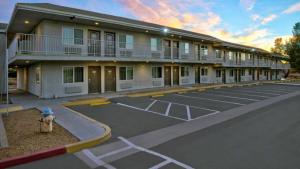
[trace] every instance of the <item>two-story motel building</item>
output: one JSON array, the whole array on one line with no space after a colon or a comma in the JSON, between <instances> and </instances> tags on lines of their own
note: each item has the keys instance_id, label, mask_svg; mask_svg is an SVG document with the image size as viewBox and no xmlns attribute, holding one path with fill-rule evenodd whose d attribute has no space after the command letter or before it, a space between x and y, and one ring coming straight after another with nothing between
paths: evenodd
<instances>
[{"instance_id":1,"label":"two-story motel building","mask_svg":"<svg viewBox=\"0 0 300 169\"><path fill-rule=\"evenodd\" d=\"M284 70L289 69L289 64L283 64L280 56L274 55L262 49L226 42L211 36L178 29L170 28L160 25L119 17L71 8L42 3L18 3L15 8L7 29L7 36L8 54L10 66L17 68L17 87L42 98L52 98L77 95L131 90L149 88L182 85L189 85L205 83L231 83L261 80L273 80L281 78Z\"/></svg>"}]
</instances>

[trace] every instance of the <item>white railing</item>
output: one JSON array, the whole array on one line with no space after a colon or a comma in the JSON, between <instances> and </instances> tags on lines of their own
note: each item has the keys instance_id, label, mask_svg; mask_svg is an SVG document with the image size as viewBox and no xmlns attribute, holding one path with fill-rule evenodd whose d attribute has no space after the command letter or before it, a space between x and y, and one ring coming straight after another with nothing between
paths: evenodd
<instances>
[{"instance_id":1,"label":"white railing","mask_svg":"<svg viewBox=\"0 0 300 169\"><path fill-rule=\"evenodd\" d=\"M180 48L168 47L162 45L160 46L151 47L150 42L149 44L133 43L129 43L114 41L110 41L87 39L80 39L68 38L68 39L57 36L52 36L32 34L16 34L15 38L12 42L9 47L9 56L13 57L17 55L44 56L82 56L105 57L130 58L157 59L174 59L185 60L198 61L194 54L190 51L189 53L184 53L184 50ZM201 59L202 60L215 62L219 60L214 57L208 57L205 59ZM220 62L222 61L220 58Z\"/></svg>"}]
</instances>

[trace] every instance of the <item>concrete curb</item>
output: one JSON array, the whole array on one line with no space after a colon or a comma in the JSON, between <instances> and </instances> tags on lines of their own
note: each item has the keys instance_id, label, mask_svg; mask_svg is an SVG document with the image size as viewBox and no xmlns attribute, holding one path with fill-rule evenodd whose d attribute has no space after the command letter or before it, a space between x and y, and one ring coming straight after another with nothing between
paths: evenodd
<instances>
[{"instance_id":1,"label":"concrete curb","mask_svg":"<svg viewBox=\"0 0 300 169\"><path fill-rule=\"evenodd\" d=\"M28 155L23 155L9 158L2 160L0 160L0 169L14 166L27 163L34 161L43 159L67 153L73 153L81 150L84 149L92 147L102 143L108 140L111 136L111 131L110 127L106 125L88 117L80 113L66 107L68 109L84 118L85 118L93 122L94 122L105 129L105 133L101 136L94 138L66 145L53 148L46 150L38 151Z\"/></svg>"}]
</instances>

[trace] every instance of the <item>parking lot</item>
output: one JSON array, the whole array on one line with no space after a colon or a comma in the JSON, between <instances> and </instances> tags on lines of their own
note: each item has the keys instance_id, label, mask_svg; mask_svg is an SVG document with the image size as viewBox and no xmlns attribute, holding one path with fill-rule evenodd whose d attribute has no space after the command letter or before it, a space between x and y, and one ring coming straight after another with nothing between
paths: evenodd
<instances>
[{"instance_id":1,"label":"parking lot","mask_svg":"<svg viewBox=\"0 0 300 169\"><path fill-rule=\"evenodd\" d=\"M208 118L213 118L240 107L246 107L259 103L295 93L300 90L300 86L292 85L263 84L257 85L227 88L211 89L204 91L195 90L190 92L169 94L159 97L120 97L111 99L112 104L96 106L86 105L70 107L87 116L110 126L112 130L112 139L98 147L87 149L80 152L81 156L65 156L59 157L55 160L70 158L81 161L82 168L95 168L99 169L106 168L112 169L117 168L126 168L135 169L148 168L155 169L162 168L167 169L186 168L184 169L197 168L291 168L299 166L300 146L299 141L300 137L299 112L300 107L299 102L300 98L298 94L288 99L283 99L277 103L253 110L248 113L205 128L184 134L183 130L191 130L189 124L197 125L201 122L206 123ZM32 168L39 167L41 162L27 164ZM71 163L63 166L77 168ZM44 163L50 162L52 158L44 160ZM136 143L135 138L143 138ZM155 138L149 140L144 138ZM176 128L171 130L167 128Z\"/></svg>"}]
</instances>

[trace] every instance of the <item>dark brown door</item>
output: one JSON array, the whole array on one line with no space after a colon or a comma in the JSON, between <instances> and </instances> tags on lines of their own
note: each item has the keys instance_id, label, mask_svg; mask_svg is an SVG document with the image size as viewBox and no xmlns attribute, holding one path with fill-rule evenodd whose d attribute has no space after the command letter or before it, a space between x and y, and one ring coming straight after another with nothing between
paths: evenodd
<instances>
[{"instance_id":1,"label":"dark brown door","mask_svg":"<svg viewBox=\"0 0 300 169\"><path fill-rule=\"evenodd\" d=\"M101 54L101 47L100 36L100 32L98 31L89 30L88 33L88 55L93 56L100 56Z\"/></svg>"},{"instance_id":2,"label":"dark brown door","mask_svg":"<svg viewBox=\"0 0 300 169\"><path fill-rule=\"evenodd\" d=\"M105 56L110 57L115 57L115 51L116 47L115 46L115 33L109 32L105 32Z\"/></svg>"},{"instance_id":3,"label":"dark brown door","mask_svg":"<svg viewBox=\"0 0 300 169\"><path fill-rule=\"evenodd\" d=\"M179 42L177 41L173 41L173 59L178 59L179 57Z\"/></svg>"},{"instance_id":4,"label":"dark brown door","mask_svg":"<svg viewBox=\"0 0 300 169\"><path fill-rule=\"evenodd\" d=\"M89 66L88 69L88 92L91 93L100 93L101 91L101 68L98 66Z\"/></svg>"},{"instance_id":5,"label":"dark brown door","mask_svg":"<svg viewBox=\"0 0 300 169\"><path fill-rule=\"evenodd\" d=\"M257 80L260 80L260 70L257 69Z\"/></svg>"},{"instance_id":6,"label":"dark brown door","mask_svg":"<svg viewBox=\"0 0 300 169\"><path fill-rule=\"evenodd\" d=\"M179 67L178 66L174 66L173 69L173 85L179 85Z\"/></svg>"},{"instance_id":7,"label":"dark brown door","mask_svg":"<svg viewBox=\"0 0 300 169\"><path fill-rule=\"evenodd\" d=\"M116 67L114 66L106 66L105 69L105 89L106 93L108 91L116 91Z\"/></svg>"},{"instance_id":8,"label":"dark brown door","mask_svg":"<svg viewBox=\"0 0 300 169\"><path fill-rule=\"evenodd\" d=\"M171 67L169 66L165 66L164 69L164 82L165 86L170 86L171 84Z\"/></svg>"},{"instance_id":9,"label":"dark brown door","mask_svg":"<svg viewBox=\"0 0 300 169\"><path fill-rule=\"evenodd\" d=\"M225 85L226 81L226 69L223 69L222 72L222 83L224 83Z\"/></svg>"},{"instance_id":10,"label":"dark brown door","mask_svg":"<svg viewBox=\"0 0 300 169\"><path fill-rule=\"evenodd\" d=\"M195 67L195 83L200 83L200 74L201 70L200 72L200 67Z\"/></svg>"},{"instance_id":11,"label":"dark brown door","mask_svg":"<svg viewBox=\"0 0 300 169\"><path fill-rule=\"evenodd\" d=\"M164 40L164 58L166 59L170 59L171 57L171 41L169 40Z\"/></svg>"}]
</instances>

